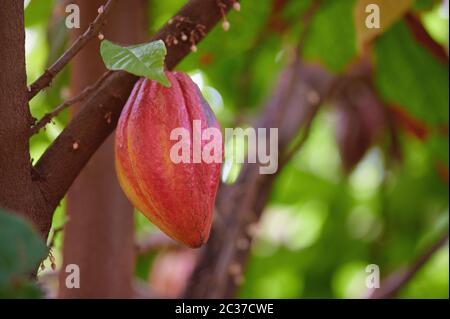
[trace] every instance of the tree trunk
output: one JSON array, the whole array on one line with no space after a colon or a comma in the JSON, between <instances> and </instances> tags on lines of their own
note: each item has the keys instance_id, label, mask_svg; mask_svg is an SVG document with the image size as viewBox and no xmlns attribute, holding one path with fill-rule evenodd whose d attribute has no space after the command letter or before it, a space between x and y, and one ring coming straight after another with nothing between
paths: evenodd
<instances>
[{"instance_id":1,"label":"tree trunk","mask_svg":"<svg viewBox=\"0 0 450 319\"><path fill-rule=\"evenodd\" d=\"M22 1L6 0L0 4L0 38L2 42L0 46L0 171L0 206L6 209L23 215L36 225L41 234L47 233L50 227L50 218L42 218L48 211L37 186L33 182L32 167L29 152L29 128L33 121L28 107L25 64L25 48L24 7Z\"/></svg>"},{"instance_id":2,"label":"tree trunk","mask_svg":"<svg viewBox=\"0 0 450 319\"><path fill-rule=\"evenodd\" d=\"M134 270L134 237L133 208L123 194L116 179L113 150L114 136L112 134L97 151L70 188L67 199L67 207L68 221L65 230L63 258L64 264L61 271L59 296L65 298L132 298L132 281ZM107 39L125 44L139 43L145 40L145 0L119 0L111 10L107 25L103 33ZM99 41L93 41L73 60L71 79L72 94L77 94L85 87L94 83L101 74L106 71L99 53ZM74 39L84 31L97 14L98 7L103 4L103 0L80 0L81 28L74 32ZM80 268L80 289L69 289L65 287L66 274L64 270L67 264L77 264ZM79 106L74 108L75 112L79 111Z\"/></svg>"}]
</instances>

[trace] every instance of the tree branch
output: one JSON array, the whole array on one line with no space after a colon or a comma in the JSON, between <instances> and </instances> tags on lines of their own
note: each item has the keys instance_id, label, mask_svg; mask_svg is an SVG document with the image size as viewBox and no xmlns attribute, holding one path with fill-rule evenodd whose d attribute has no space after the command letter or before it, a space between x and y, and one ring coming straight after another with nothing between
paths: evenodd
<instances>
[{"instance_id":1,"label":"tree branch","mask_svg":"<svg viewBox=\"0 0 450 319\"><path fill-rule=\"evenodd\" d=\"M39 186L50 208L54 210L78 174L107 136L114 130L121 111L137 79L134 75L120 71L111 73L84 104L81 109L64 130L45 152L35 166L36 173L39 177ZM179 26L175 23L167 23L150 41L161 39L167 41L168 36L179 36L182 32L189 35L200 27L205 31L196 35L197 44L216 24L233 5L236 0L220 0L224 7L218 7L218 0L190 0L175 16L186 18L195 23ZM172 70L192 49L192 44L188 41L179 41L177 45L171 45L168 49L168 53L166 57L166 67Z\"/></svg>"},{"instance_id":2,"label":"tree branch","mask_svg":"<svg viewBox=\"0 0 450 319\"><path fill-rule=\"evenodd\" d=\"M57 116L61 112L70 106L76 103L80 102L84 100L88 97L95 91L96 91L106 78L106 77L110 75L111 71L107 71L92 85L87 87L81 92L77 95L67 100L58 106L52 111L44 115L36 124L31 127L30 131L30 135L33 135L39 132L40 129L45 127L49 123L51 122L53 118Z\"/></svg>"},{"instance_id":3,"label":"tree branch","mask_svg":"<svg viewBox=\"0 0 450 319\"><path fill-rule=\"evenodd\" d=\"M448 242L449 236L448 232L444 234L433 244L419 257L407 268L396 272L392 274L383 280L379 289L372 289L367 298L372 299L384 299L391 298L395 297L400 290L410 282L410 281L416 274L431 258L438 250Z\"/></svg>"},{"instance_id":4,"label":"tree branch","mask_svg":"<svg viewBox=\"0 0 450 319\"><path fill-rule=\"evenodd\" d=\"M46 69L44 73L29 86L28 100L30 100L39 92L50 85L50 84L53 79L91 39L97 36L106 23L106 19L112 5L115 0L108 0L107 3L99 8L99 13L95 20L90 24L88 28L71 46L62 56L58 58L53 65Z\"/></svg>"}]
</instances>

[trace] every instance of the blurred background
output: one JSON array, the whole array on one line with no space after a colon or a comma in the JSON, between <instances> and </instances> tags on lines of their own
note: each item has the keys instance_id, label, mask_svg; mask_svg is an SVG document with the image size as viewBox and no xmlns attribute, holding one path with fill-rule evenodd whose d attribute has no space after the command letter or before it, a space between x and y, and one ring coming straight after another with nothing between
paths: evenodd
<instances>
[{"instance_id":1,"label":"blurred background","mask_svg":"<svg viewBox=\"0 0 450 319\"><path fill-rule=\"evenodd\" d=\"M242 0L239 12L233 9L227 17L230 27L226 33L221 22L176 69L187 72L199 86L223 127L247 126L265 110L294 60L314 65L338 80L333 85L332 94L323 100L308 128L308 135L301 147L276 176L260 219L254 224L253 241L241 243L250 246L246 263L230 266L230 272L239 272L236 298L363 298L370 294L366 285L366 267L371 263L379 266L382 285L406 272L411 274L392 296L400 298L448 298L449 276L448 219L448 100L448 1L421 0L407 1L389 1L388 11L381 11L383 27L376 35L365 34L355 10L368 1L348 0L325 0L316 5L311 0L274 0L258 1ZM116 185L110 139L102 147L79 177L55 214L51 235L51 256L45 260L38 274L40 286L31 296L50 297L177 297L182 294L199 258L200 252L180 247L162 234L141 214L133 210ZM93 20L102 1L75 1L80 7L82 25L80 29L68 30L65 26L67 0L29 0L25 2L26 50L28 83L37 78ZM112 11L104 34L107 39L124 44L143 43L176 13L187 0L120 1ZM52 84L50 88L33 99L30 106L34 117L39 118L98 78L104 71L98 48L100 41L94 40ZM77 111L77 106L64 112L31 140L31 155L35 162ZM79 263L85 286L78 290L58 288L58 275L68 263ZM226 185L235 184L243 166L226 157L221 181Z\"/></svg>"}]
</instances>

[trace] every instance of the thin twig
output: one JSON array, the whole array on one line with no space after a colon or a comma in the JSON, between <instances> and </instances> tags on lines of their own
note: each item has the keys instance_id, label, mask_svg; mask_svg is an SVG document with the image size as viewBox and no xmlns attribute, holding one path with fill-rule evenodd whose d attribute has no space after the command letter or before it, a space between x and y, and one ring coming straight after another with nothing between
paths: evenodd
<instances>
[{"instance_id":1,"label":"thin twig","mask_svg":"<svg viewBox=\"0 0 450 319\"><path fill-rule=\"evenodd\" d=\"M99 13L95 20L91 22L87 30L72 44L70 48L61 55L55 63L45 70L43 74L30 85L28 95L28 100L31 100L39 92L50 85L53 79L74 57L90 40L98 35L105 24L107 15L112 5L115 0L108 0L107 3L99 8Z\"/></svg>"},{"instance_id":2,"label":"thin twig","mask_svg":"<svg viewBox=\"0 0 450 319\"><path fill-rule=\"evenodd\" d=\"M80 93L74 97L67 100L58 106L52 111L44 115L36 124L31 127L30 132L30 136L38 133L40 129L46 126L55 117L64 110L70 106L85 99L93 93L113 71L107 71L97 80L95 84L87 87Z\"/></svg>"},{"instance_id":3,"label":"thin twig","mask_svg":"<svg viewBox=\"0 0 450 319\"><path fill-rule=\"evenodd\" d=\"M381 288L377 289L371 290L368 296L369 299L383 299L395 297L395 296L415 275L431 258L438 250L448 242L449 236L448 232L441 236L438 240L425 251L424 254L417 258L407 269L398 271L392 274L385 279L381 284Z\"/></svg>"},{"instance_id":4,"label":"thin twig","mask_svg":"<svg viewBox=\"0 0 450 319\"><path fill-rule=\"evenodd\" d=\"M38 270L38 272L41 271L41 272L45 270L46 269L45 262L48 259L50 262L51 269L56 272L56 260L54 255L53 254L53 250L55 242L56 237L59 233L63 231L67 221L63 224L54 228L52 233L47 242L48 254L46 258L42 260Z\"/></svg>"},{"instance_id":5,"label":"thin twig","mask_svg":"<svg viewBox=\"0 0 450 319\"><path fill-rule=\"evenodd\" d=\"M54 244L56 237L59 233L63 231L66 224L66 221L65 223L59 226L54 228L52 234L49 238L47 246L50 250L54 247Z\"/></svg>"}]
</instances>

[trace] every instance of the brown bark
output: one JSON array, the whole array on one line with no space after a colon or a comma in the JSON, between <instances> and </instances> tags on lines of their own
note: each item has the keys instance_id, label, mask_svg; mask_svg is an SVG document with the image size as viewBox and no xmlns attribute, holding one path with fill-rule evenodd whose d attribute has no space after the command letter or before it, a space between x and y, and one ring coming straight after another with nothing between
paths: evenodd
<instances>
[{"instance_id":1,"label":"brown bark","mask_svg":"<svg viewBox=\"0 0 450 319\"><path fill-rule=\"evenodd\" d=\"M113 151L114 135L110 135L96 152L70 188L67 199L68 222L65 228L64 247L63 257L64 261L63 270L67 264L77 264L80 268L80 289L69 289L64 286L66 273L61 270L59 297L72 298L132 298L132 281L134 270L134 237L133 208L124 195L117 181L114 166L114 155ZM145 0L118 0L111 10L108 19L108 23L103 33L107 39L124 44L133 44L145 41ZM94 83L106 70L99 54L99 41L93 41L73 59L71 78L71 88L74 95L82 91L85 87ZM98 7L104 4L103 0L83 0L76 2L80 5L81 19L81 28L73 34L75 40L96 16ZM79 105L73 109L75 113L81 109Z\"/></svg>"},{"instance_id":2,"label":"brown bark","mask_svg":"<svg viewBox=\"0 0 450 319\"><path fill-rule=\"evenodd\" d=\"M25 38L23 1L6 0L1 2L0 11L0 121L0 206L9 210L18 212L31 220L42 233L48 232L51 222L51 214L47 211L45 202L38 188L33 183L32 169L29 152L28 130L33 121L29 110L27 100L27 92L25 66Z\"/></svg>"}]
</instances>

